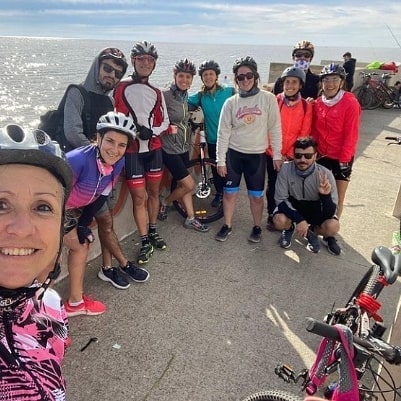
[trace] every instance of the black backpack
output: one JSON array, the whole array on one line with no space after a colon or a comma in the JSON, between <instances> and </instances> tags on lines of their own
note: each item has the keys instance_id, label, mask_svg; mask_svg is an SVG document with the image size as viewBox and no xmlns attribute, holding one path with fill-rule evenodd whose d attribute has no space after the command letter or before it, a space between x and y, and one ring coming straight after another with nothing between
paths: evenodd
<instances>
[{"instance_id":1,"label":"black backpack","mask_svg":"<svg viewBox=\"0 0 401 401\"><path fill-rule=\"evenodd\" d=\"M67 88L63 96L57 109L47 111L44 115L40 116L40 121L38 128L46 132L52 140L57 141L64 152L67 152L75 148L67 141L64 131L64 109L67 93L71 87L78 88L84 99L84 105L82 113L83 129L84 134L88 137L90 133L89 125L91 118L91 113L89 95L82 85L70 84Z\"/></svg>"}]
</instances>

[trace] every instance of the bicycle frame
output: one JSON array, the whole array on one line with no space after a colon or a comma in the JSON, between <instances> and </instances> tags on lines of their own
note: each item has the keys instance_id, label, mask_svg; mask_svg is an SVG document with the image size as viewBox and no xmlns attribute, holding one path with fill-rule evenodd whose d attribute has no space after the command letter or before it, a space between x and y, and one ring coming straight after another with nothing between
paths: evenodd
<instances>
[{"instance_id":1,"label":"bicycle frame","mask_svg":"<svg viewBox=\"0 0 401 401\"><path fill-rule=\"evenodd\" d=\"M202 181L197 184L196 196L199 198L207 198L211 194L212 188L211 184L212 183L208 182L206 170L205 157L206 140L205 131L201 129L199 132L199 144L200 150L199 155L199 159L201 170L201 175Z\"/></svg>"},{"instance_id":2,"label":"bicycle frame","mask_svg":"<svg viewBox=\"0 0 401 401\"><path fill-rule=\"evenodd\" d=\"M194 181L195 185L193 193L193 203L195 216L204 223L208 223L213 222L223 217L223 210L222 206L216 207L212 205L213 190L214 188L213 171L216 167L216 162L206 157L206 149L207 143L203 123L195 120L195 129L194 150L188 166L188 171ZM178 200L173 202L176 209L183 218L187 216L185 208L182 201ZM172 180L171 185L173 191L177 184L176 180Z\"/></svg>"},{"instance_id":3,"label":"bicycle frame","mask_svg":"<svg viewBox=\"0 0 401 401\"><path fill-rule=\"evenodd\" d=\"M384 365L384 361L397 365L401 364L401 348L390 344L382 339L385 329L379 314L380 304L377 299L384 287L393 284L401 274L401 255L392 253L391 249L384 247L376 247L372 253L372 260L374 264L359 282L349 300L344 307L331 312L326 316L323 323L308 317L307 327L308 331L332 340L339 341L339 333L334 325L342 324L353 333L353 341L354 355L350 368L355 370L356 376L359 386L359 401L377 401L379 394L385 401L390 400L395 401L401 397L401 386L396 384L389 371ZM301 382L301 389L308 395L313 395L319 389L310 376L309 369L303 369L297 372L290 366L286 364L279 364L275 370L275 374L288 383L296 383ZM248 397L242 401L301 401L301 398L282 391L261 391ZM336 347L331 354L332 362L326 367L325 376L332 374L337 370L341 356ZM338 384L332 383L322 389L325 398L330 400ZM370 327L372 319L375 323ZM369 378L366 373L372 374Z\"/></svg>"}]
</instances>

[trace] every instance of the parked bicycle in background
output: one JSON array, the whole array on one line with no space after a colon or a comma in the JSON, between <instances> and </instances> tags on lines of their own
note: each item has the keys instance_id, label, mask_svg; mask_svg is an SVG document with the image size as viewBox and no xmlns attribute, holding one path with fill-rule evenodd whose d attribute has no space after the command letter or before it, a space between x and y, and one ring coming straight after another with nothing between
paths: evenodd
<instances>
[{"instance_id":1,"label":"parked bicycle in background","mask_svg":"<svg viewBox=\"0 0 401 401\"><path fill-rule=\"evenodd\" d=\"M391 73L381 73L379 80L372 77L380 75L375 72L363 72L359 72L363 78L363 83L352 91L357 98L360 104L362 109L375 109L381 106L386 109L389 109L395 107L401 108L401 105L399 95L399 90L393 86L389 86L388 83L389 79L395 74Z\"/></svg>"}]
</instances>

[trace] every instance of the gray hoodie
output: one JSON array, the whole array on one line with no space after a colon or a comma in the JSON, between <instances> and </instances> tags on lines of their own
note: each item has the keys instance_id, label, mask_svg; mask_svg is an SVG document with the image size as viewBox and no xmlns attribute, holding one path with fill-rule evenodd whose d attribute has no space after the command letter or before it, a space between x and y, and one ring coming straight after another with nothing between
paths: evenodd
<instances>
[{"instance_id":1,"label":"gray hoodie","mask_svg":"<svg viewBox=\"0 0 401 401\"><path fill-rule=\"evenodd\" d=\"M64 129L65 135L68 141L74 148L86 145L91 143L83 131L82 113L84 105L84 99L78 88L73 87L68 92L66 99L64 110ZM109 95L112 91L104 92L104 91L98 80L100 67L100 62L99 58L105 49L102 49L93 61L86 78L82 84L86 91L90 93L90 98L93 98L93 94L103 97L107 97L107 102L110 101L109 111L113 110L113 99ZM97 132L93 132L94 137Z\"/></svg>"}]
</instances>

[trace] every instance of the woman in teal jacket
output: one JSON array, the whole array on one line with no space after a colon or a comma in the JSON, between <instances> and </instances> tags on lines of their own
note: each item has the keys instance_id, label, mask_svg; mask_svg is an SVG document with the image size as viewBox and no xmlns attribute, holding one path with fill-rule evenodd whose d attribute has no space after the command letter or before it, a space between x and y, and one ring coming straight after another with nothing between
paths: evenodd
<instances>
[{"instance_id":1,"label":"woman in teal jacket","mask_svg":"<svg viewBox=\"0 0 401 401\"><path fill-rule=\"evenodd\" d=\"M235 93L234 87L223 87L218 82L218 77L221 71L218 63L212 60L206 60L199 66L198 71L200 77L203 83L202 90L188 97L188 104L194 108L201 107L204 114L205 124L205 130L208 149L208 154L211 159L216 160L216 154L217 132L221 110L225 101ZM223 194L224 179L216 173L217 171L214 167L213 172L214 183L216 190L216 195L212 203L212 207L220 207L222 202Z\"/></svg>"}]
</instances>

